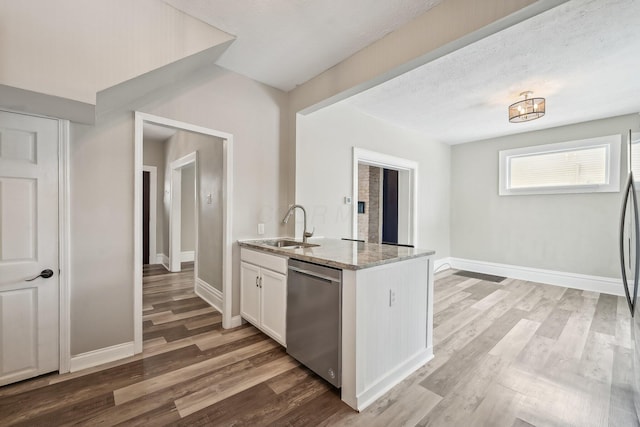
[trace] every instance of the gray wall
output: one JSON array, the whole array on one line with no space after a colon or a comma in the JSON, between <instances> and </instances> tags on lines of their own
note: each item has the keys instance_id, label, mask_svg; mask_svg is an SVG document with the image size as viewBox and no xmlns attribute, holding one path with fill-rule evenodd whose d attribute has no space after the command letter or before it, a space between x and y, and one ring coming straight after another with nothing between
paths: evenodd
<instances>
[{"instance_id":1,"label":"gray wall","mask_svg":"<svg viewBox=\"0 0 640 427\"><path fill-rule=\"evenodd\" d=\"M621 193L604 193L498 196L498 150L537 145L616 134L623 134L621 182L622 188L626 174L626 131L640 127L640 116L630 115L459 145L452 147L451 172L451 253L452 257L607 277L619 277L617 232L621 205Z\"/></svg>"},{"instance_id":2,"label":"gray wall","mask_svg":"<svg viewBox=\"0 0 640 427\"><path fill-rule=\"evenodd\" d=\"M344 196L352 195L353 187L353 146L416 161L418 166L418 247L436 250L436 259L449 256L450 158L450 146L430 140L423 135L400 128L359 112L351 107L339 103L305 116L298 116L298 129L296 153L296 202L306 207L309 213L308 228L316 227L316 236L341 238L352 236L352 206L344 204ZM300 238L301 214L298 213L297 234Z\"/></svg>"},{"instance_id":3,"label":"gray wall","mask_svg":"<svg viewBox=\"0 0 640 427\"><path fill-rule=\"evenodd\" d=\"M155 264L155 255L163 253L164 243L164 226L165 218L163 205L164 193L164 180L165 158L164 141L153 140L145 138L143 141L143 164L147 166L155 166L157 171L157 180L156 185L157 189L156 200L156 254L149 254L152 258L150 262ZM164 253L168 256L168 252Z\"/></svg>"},{"instance_id":4,"label":"gray wall","mask_svg":"<svg viewBox=\"0 0 640 427\"><path fill-rule=\"evenodd\" d=\"M133 336L133 118L131 113L105 119L97 126L72 124L70 131L70 280L70 335L72 355L131 341Z\"/></svg>"},{"instance_id":5,"label":"gray wall","mask_svg":"<svg viewBox=\"0 0 640 427\"><path fill-rule=\"evenodd\" d=\"M133 340L133 240L134 110L141 111L234 134L233 218L232 239L258 238L256 225L260 220L271 235L285 234L278 217L287 204L286 186L292 166L287 161L286 153L291 151L286 135L287 94L216 66L211 66L160 90L152 92L116 111L98 117L95 126L72 124L70 148L71 224L71 354L75 355ZM239 247L233 244L233 315L239 314Z\"/></svg>"},{"instance_id":6,"label":"gray wall","mask_svg":"<svg viewBox=\"0 0 640 427\"><path fill-rule=\"evenodd\" d=\"M182 191L191 192L191 196L182 192L182 251L195 249L195 231L194 222L195 214L193 198L196 190L198 193L198 247L197 251L198 273L199 278L222 292L222 250L223 218L222 195L223 163L223 142L220 138L184 131L179 131L165 143L166 168L165 173L165 186L170 186L170 163L193 152L197 152L198 172L194 177L194 167L185 167L182 172ZM164 202L167 213L170 201L168 193ZM169 228L167 223L165 230L166 241L168 241ZM212 194L212 204L207 203L207 194ZM190 181L191 185L185 186L185 181ZM189 238L185 239L185 234L190 234ZM194 189L194 180L196 184Z\"/></svg>"},{"instance_id":7,"label":"gray wall","mask_svg":"<svg viewBox=\"0 0 640 427\"><path fill-rule=\"evenodd\" d=\"M195 166L191 165L182 169L181 190L181 251L195 251L195 214L196 210L195 207L196 185ZM220 171L223 165L220 164ZM204 168L209 165L203 165ZM221 223L220 225L220 234L221 232ZM218 266L221 268L221 264Z\"/></svg>"}]
</instances>

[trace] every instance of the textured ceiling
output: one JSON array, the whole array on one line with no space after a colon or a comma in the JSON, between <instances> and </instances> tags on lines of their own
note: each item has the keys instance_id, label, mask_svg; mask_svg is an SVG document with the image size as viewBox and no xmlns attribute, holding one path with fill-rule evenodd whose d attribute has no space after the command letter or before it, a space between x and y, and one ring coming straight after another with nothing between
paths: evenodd
<instances>
[{"instance_id":1,"label":"textured ceiling","mask_svg":"<svg viewBox=\"0 0 640 427\"><path fill-rule=\"evenodd\" d=\"M640 0L573 0L429 63L344 101L365 113L423 133L430 138L451 144L455 144L636 112L640 112ZM507 106L520 99L519 93L526 90L534 91L534 96L547 98L547 112L543 118L525 123L508 123Z\"/></svg>"},{"instance_id":2,"label":"textured ceiling","mask_svg":"<svg viewBox=\"0 0 640 427\"><path fill-rule=\"evenodd\" d=\"M314 0L164 0L170 5L213 26L238 37L216 63L221 66L277 88L288 91L305 82L425 12L443 0Z\"/></svg>"}]
</instances>

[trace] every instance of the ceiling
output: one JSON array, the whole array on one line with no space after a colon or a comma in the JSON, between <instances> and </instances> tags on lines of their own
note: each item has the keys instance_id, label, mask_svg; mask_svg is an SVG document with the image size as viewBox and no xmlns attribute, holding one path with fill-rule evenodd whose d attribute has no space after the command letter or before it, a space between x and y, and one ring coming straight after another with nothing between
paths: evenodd
<instances>
[{"instance_id":1,"label":"ceiling","mask_svg":"<svg viewBox=\"0 0 640 427\"><path fill-rule=\"evenodd\" d=\"M177 132L176 128L169 127L155 124L147 122L143 122L143 134L145 140L162 142L165 141L171 137Z\"/></svg>"},{"instance_id":2,"label":"ceiling","mask_svg":"<svg viewBox=\"0 0 640 427\"><path fill-rule=\"evenodd\" d=\"M335 65L443 1L439 0L395 0L391 1L369 0L324 0L320 1L304 0L164 0L170 5L219 29L236 36L236 39L216 63L223 67L285 91L289 91Z\"/></svg>"},{"instance_id":3,"label":"ceiling","mask_svg":"<svg viewBox=\"0 0 640 427\"><path fill-rule=\"evenodd\" d=\"M632 113L640 112L640 0L572 0L546 12L424 65L344 101L362 112L424 134L434 140L455 144ZM507 106L521 99L519 93L527 90L534 91L534 96L547 98L546 115L537 120L525 123L508 123Z\"/></svg>"},{"instance_id":4,"label":"ceiling","mask_svg":"<svg viewBox=\"0 0 640 427\"><path fill-rule=\"evenodd\" d=\"M343 102L367 114L423 134L432 140L455 144L632 113L640 112L640 0L571 0L550 10L426 64L348 99ZM340 1L282 0L164 0L175 7L237 37L216 64L283 90L287 91L317 75L443 1L439 0L397 0L393 1L363 0ZM547 99L547 113L542 119L524 123L508 123L507 106L521 99L518 94L529 90Z\"/></svg>"}]
</instances>

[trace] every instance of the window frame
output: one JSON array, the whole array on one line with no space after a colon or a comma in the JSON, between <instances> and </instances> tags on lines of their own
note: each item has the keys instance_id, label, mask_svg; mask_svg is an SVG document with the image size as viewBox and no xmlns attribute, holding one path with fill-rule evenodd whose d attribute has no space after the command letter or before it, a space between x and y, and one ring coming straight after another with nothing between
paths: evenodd
<instances>
[{"instance_id":1,"label":"window frame","mask_svg":"<svg viewBox=\"0 0 640 427\"><path fill-rule=\"evenodd\" d=\"M563 194L609 192L620 192L620 165L621 135L617 134L591 138L539 145L499 151L499 196L547 194ZM510 188L510 159L514 158L534 155L593 148L606 146L607 156L605 174L607 183L603 184L568 185L546 186L519 188Z\"/></svg>"}]
</instances>

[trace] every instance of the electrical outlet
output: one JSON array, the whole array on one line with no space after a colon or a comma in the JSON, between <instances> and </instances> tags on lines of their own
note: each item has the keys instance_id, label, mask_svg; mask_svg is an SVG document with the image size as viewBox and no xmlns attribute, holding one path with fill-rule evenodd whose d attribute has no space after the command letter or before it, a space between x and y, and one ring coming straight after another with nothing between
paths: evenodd
<instances>
[{"instance_id":1,"label":"electrical outlet","mask_svg":"<svg viewBox=\"0 0 640 427\"><path fill-rule=\"evenodd\" d=\"M258 227L258 235L263 235L265 233L264 229L264 225L263 223L259 223L257 229Z\"/></svg>"},{"instance_id":2,"label":"electrical outlet","mask_svg":"<svg viewBox=\"0 0 640 427\"><path fill-rule=\"evenodd\" d=\"M389 307L392 307L396 302L396 292L392 289L390 289L389 292Z\"/></svg>"}]
</instances>

